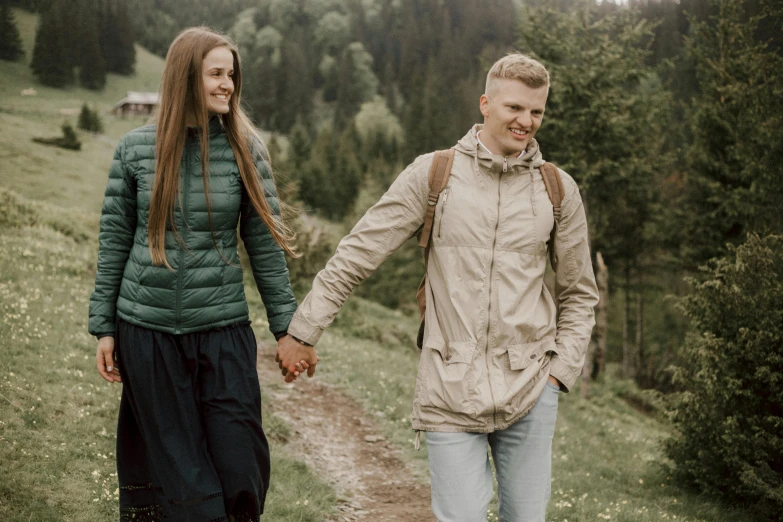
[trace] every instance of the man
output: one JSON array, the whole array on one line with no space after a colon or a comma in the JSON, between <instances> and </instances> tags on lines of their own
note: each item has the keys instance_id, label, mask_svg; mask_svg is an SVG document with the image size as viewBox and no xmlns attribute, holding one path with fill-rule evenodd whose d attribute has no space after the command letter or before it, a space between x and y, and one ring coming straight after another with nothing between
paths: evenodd
<instances>
[{"instance_id":1,"label":"man","mask_svg":"<svg viewBox=\"0 0 783 522\"><path fill-rule=\"evenodd\" d=\"M539 168L544 162L534 135L541 125L549 88L549 74L541 63L522 54L505 56L491 67L480 103L485 125L476 125L458 142L449 182L437 202L427 274L425 332L413 404L413 430L425 432L430 465L433 510L439 521L484 522L493 489L487 445L491 448L498 475L500 521L543 521L550 494L551 452L559 392L571 389L581 371L594 320L592 311L598 299L589 251L586 219L578 188L570 176L561 171L565 192L554 241L556 265L555 299L544 284L548 242L554 223L553 209ZM433 154L418 157L340 243L334 256L317 276L312 289L296 313L278 349L279 364L290 381L306 367L311 375L317 360L313 347L356 285L371 274L383 260L419 229L424 219L429 190L428 176Z\"/></svg>"}]
</instances>

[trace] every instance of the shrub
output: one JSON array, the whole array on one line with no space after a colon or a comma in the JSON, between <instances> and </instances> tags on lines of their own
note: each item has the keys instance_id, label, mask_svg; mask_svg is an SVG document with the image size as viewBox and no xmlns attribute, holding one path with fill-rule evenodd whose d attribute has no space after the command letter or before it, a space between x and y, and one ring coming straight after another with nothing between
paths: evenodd
<instances>
[{"instance_id":1,"label":"shrub","mask_svg":"<svg viewBox=\"0 0 783 522\"><path fill-rule=\"evenodd\" d=\"M770 520L783 520L783 236L773 234L763 239L751 234L745 243L704 269L707 277L703 282L691 281L694 292L683 300L682 308L691 321L694 330L687 339L685 348L687 364L674 369L675 380L683 389L671 399L670 415L678 432L665 443L665 451L674 462L673 477L700 490L719 495L732 502L740 502L755 506L760 516Z\"/></svg>"},{"instance_id":2,"label":"shrub","mask_svg":"<svg viewBox=\"0 0 783 522\"><path fill-rule=\"evenodd\" d=\"M95 133L103 132L103 124L97 109L91 110L85 102L81 109L77 124L77 127L82 130Z\"/></svg>"},{"instance_id":3,"label":"shrub","mask_svg":"<svg viewBox=\"0 0 783 522\"><path fill-rule=\"evenodd\" d=\"M45 138L32 138L32 141L47 145L51 145L70 150L81 150L81 144L76 133L70 123L64 122L62 126L63 137Z\"/></svg>"}]
</instances>

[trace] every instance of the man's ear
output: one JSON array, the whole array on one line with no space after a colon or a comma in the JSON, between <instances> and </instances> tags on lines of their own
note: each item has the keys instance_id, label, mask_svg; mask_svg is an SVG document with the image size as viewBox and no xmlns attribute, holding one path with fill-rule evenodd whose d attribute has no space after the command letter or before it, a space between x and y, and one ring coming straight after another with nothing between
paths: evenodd
<instances>
[{"instance_id":1,"label":"man's ear","mask_svg":"<svg viewBox=\"0 0 783 522\"><path fill-rule=\"evenodd\" d=\"M486 94L482 94L480 98L480 110L482 114L485 118L488 117L489 113L489 99Z\"/></svg>"}]
</instances>

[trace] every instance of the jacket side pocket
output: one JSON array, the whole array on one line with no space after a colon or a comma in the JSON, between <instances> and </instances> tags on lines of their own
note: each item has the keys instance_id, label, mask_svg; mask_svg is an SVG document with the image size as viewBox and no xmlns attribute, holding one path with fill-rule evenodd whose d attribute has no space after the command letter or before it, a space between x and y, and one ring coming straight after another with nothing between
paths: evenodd
<instances>
[{"instance_id":1,"label":"jacket side pocket","mask_svg":"<svg viewBox=\"0 0 783 522\"><path fill-rule=\"evenodd\" d=\"M556 346L554 337L548 337L543 339L529 343L514 344L508 345L508 355L511 370L516 370L520 371L526 369L534 361L539 361L549 351L554 351Z\"/></svg>"},{"instance_id":2,"label":"jacket side pocket","mask_svg":"<svg viewBox=\"0 0 783 522\"><path fill-rule=\"evenodd\" d=\"M476 343L472 341L446 343L442 338L430 338L425 341L425 349L422 357L429 357L425 387L423 391L422 402L423 407L449 412L469 414L474 410L475 406L471 400L474 389L473 382L475 378L472 361L476 348Z\"/></svg>"}]
</instances>

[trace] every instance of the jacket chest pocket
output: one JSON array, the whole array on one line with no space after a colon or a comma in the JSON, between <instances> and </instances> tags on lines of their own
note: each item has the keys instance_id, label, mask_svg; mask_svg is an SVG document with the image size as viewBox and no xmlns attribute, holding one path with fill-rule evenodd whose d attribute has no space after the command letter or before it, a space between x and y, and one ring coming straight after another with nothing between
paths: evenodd
<instances>
[{"instance_id":1,"label":"jacket chest pocket","mask_svg":"<svg viewBox=\"0 0 783 522\"><path fill-rule=\"evenodd\" d=\"M439 205L439 209L436 208L436 221L434 233L434 236L439 239L442 237L442 227L443 217L446 207L451 187L447 186L440 195L438 203Z\"/></svg>"},{"instance_id":2,"label":"jacket chest pocket","mask_svg":"<svg viewBox=\"0 0 783 522\"><path fill-rule=\"evenodd\" d=\"M432 239L434 244L441 244L447 246L487 246L492 244L492 233L497 214L497 196L494 192L482 191L476 187L451 182L441 193L436 208L432 231Z\"/></svg>"},{"instance_id":3,"label":"jacket chest pocket","mask_svg":"<svg viewBox=\"0 0 783 522\"><path fill-rule=\"evenodd\" d=\"M505 200L502 206L501 222L499 228L501 245L508 250L540 254L546 252L546 244L550 237L554 224L553 208L545 189L541 186L541 190L536 190L532 197L527 191Z\"/></svg>"}]
</instances>

